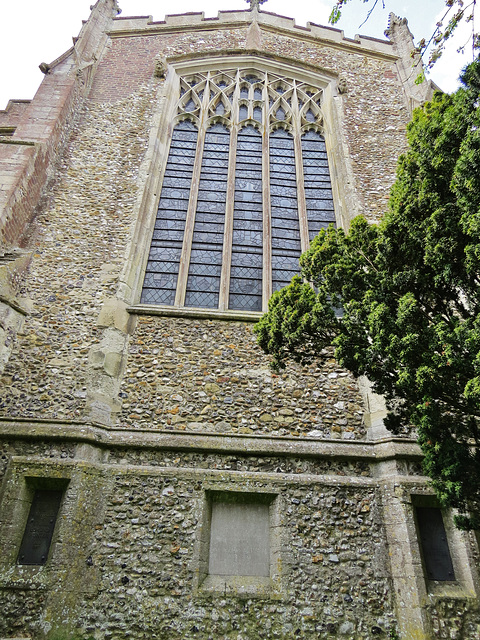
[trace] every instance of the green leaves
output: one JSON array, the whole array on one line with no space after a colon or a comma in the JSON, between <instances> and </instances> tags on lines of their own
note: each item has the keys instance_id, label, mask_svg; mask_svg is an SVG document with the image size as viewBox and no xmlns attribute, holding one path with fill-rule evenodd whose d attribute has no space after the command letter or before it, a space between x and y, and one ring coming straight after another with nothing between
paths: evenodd
<instances>
[{"instance_id":1,"label":"green leaves","mask_svg":"<svg viewBox=\"0 0 480 640\"><path fill-rule=\"evenodd\" d=\"M389 412L386 423L396 433L406 424L415 424L425 459L425 468L442 503L459 509L458 525L468 529L480 524L480 456L478 452L480 411L480 210L480 66L477 61L464 72L465 87L452 96L438 94L422 109L417 110L408 129L409 150L399 161L397 175L385 217L379 225L370 225L362 218L355 218L348 233L332 228L322 231L301 259L301 277L272 297L268 312L255 328L262 348L273 356L273 366L283 367L288 359L308 364L332 343L339 362L357 375L366 374L372 382L375 392L384 394ZM332 307L344 309L342 321L337 318Z\"/></svg>"}]
</instances>

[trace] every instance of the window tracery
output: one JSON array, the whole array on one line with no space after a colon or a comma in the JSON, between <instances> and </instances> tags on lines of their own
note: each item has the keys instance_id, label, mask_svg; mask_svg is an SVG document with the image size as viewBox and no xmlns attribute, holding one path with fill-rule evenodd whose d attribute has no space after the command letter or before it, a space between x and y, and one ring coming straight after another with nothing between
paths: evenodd
<instances>
[{"instance_id":1,"label":"window tracery","mask_svg":"<svg viewBox=\"0 0 480 640\"><path fill-rule=\"evenodd\" d=\"M231 69L201 73L197 72L180 78L180 95L176 108L175 121L141 298L141 303L226 310L264 311L271 293L286 285L299 270L298 258L321 228L336 222L325 145L323 136L322 89L302 81L255 69Z\"/></svg>"}]
</instances>

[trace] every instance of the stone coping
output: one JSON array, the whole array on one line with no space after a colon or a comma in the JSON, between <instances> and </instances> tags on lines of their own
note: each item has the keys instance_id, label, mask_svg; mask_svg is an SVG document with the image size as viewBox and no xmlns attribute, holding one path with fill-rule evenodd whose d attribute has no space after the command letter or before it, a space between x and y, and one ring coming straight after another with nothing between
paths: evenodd
<instances>
[{"instance_id":1,"label":"stone coping","mask_svg":"<svg viewBox=\"0 0 480 640\"><path fill-rule=\"evenodd\" d=\"M391 437L373 441L347 441L332 439L320 439L300 437L282 436L232 434L144 429L125 429L75 421L59 421L0 418L0 438L11 440L19 439L32 441L46 439L86 443L104 448L133 448L167 450L205 451L229 454L272 455L351 459L375 462L397 458L421 460L422 456L420 448L414 440Z\"/></svg>"},{"instance_id":2,"label":"stone coping","mask_svg":"<svg viewBox=\"0 0 480 640\"><path fill-rule=\"evenodd\" d=\"M20 145L29 146L35 146L39 143L34 141L28 140L24 140L16 138L14 138L10 136L0 136L0 144Z\"/></svg>"},{"instance_id":3,"label":"stone coping","mask_svg":"<svg viewBox=\"0 0 480 640\"><path fill-rule=\"evenodd\" d=\"M234 10L230 11L220 11L216 17L205 18L204 12L166 15L164 21L153 21L151 16L118 17L113 19L113 25L108 35L112 37L143 36L175 31L190 31L194 29L203 30L215 28L235 28L248 26L255 20L261 28L278 32L286 32L293 36L308 39L322 40L329 45L352 51L379 55L393 60L397 58L389 41L361 35L355 35L354 39L345 37L343 30L308 22L306 27L295 25L295 19L265 11L255 12L255 17L250 10Z\"/></svg>"}]
</instances>

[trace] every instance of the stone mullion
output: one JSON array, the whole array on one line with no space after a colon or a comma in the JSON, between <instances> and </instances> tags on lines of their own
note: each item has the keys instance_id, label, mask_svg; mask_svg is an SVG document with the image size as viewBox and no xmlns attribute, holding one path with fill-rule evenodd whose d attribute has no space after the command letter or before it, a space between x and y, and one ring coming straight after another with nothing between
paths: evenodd
<instances>
[{"instance_id":1,"label":"stone mullion","mask_svg":"<svg viewBox=\"0 0 480 640\"><path fill-rule=\"evenodd\" d=\"M206 81L202 103L202 110L200 116L196 151L192 176L190 192L181 257L179 267L175 300L174 306L183 307L185 302L186 290L190 261L197 204L203 154L206 130L206 125L208 117L208 107L210 91L209 83L210 73L209 73Z\"/></svg>"},{"instance_id":2,"label":"stone mullion","mask_svg":"<svg viewBox=\"0 0 480 640\"><path fill-rule=\"evenodd\" d=\"M263 289L262 308L264 312L268 310L268 302L272 294L272 268L271 245L271 209L270 182L269 131L269 106L268 83L268 75L265 73L264 96L264 130L262 146L262 184L263 206Z\"/></svg>"},{"instance_id":3,"label":"stone mullion","mask_svg":"<svg viewBox=\"0 0 480 640\"><path fill-rule=\"evenodd\" d=\"M219 299L219 309L223 311L228 309L232 253L234 210L235 188L235 177L238 133L238 104L240 88L240 71L237 71L236 84L235 90L232 101L229 157L226 201L222 265Z\"/></svg>"},{"instance_id":4,"label":"stone mullion","mask_svg":"<svg viewBox=\"0 0 480 640\"><path fill-rule=\"evenodd\" d=\"M304 178L303 161L301 141L301 120L296 87L296 83L294 80L294 89L292 97L292 115L295 161L297 189L297 202L299 221L301 248L302 253L309 249L308 219L307 212Z\"/></svg>"}]
</instances>

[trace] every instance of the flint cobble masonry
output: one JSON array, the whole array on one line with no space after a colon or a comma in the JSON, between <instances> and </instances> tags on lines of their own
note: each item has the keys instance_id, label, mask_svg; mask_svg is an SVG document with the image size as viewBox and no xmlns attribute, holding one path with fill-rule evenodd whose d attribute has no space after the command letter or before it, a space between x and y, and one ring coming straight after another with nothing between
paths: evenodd
<instances>
[{"instance_id":1,"label":"flint cobble masonry","mask_svg":"<svg viewBox=\"0 0 480 640\"><path fill-rule=\"evenodd\" d=\"M309 369L291 366L280 376L271 371L268 360L257 346L251 325L210 321L177 320L141 317L130 345L124 380L120 391L123 401L122 424L186 430L281 435L307 435L318 437L356 439L365 437L362 402L354 378L326 354L323 366L315 366Z\"/></svg>"}]
</instances>

